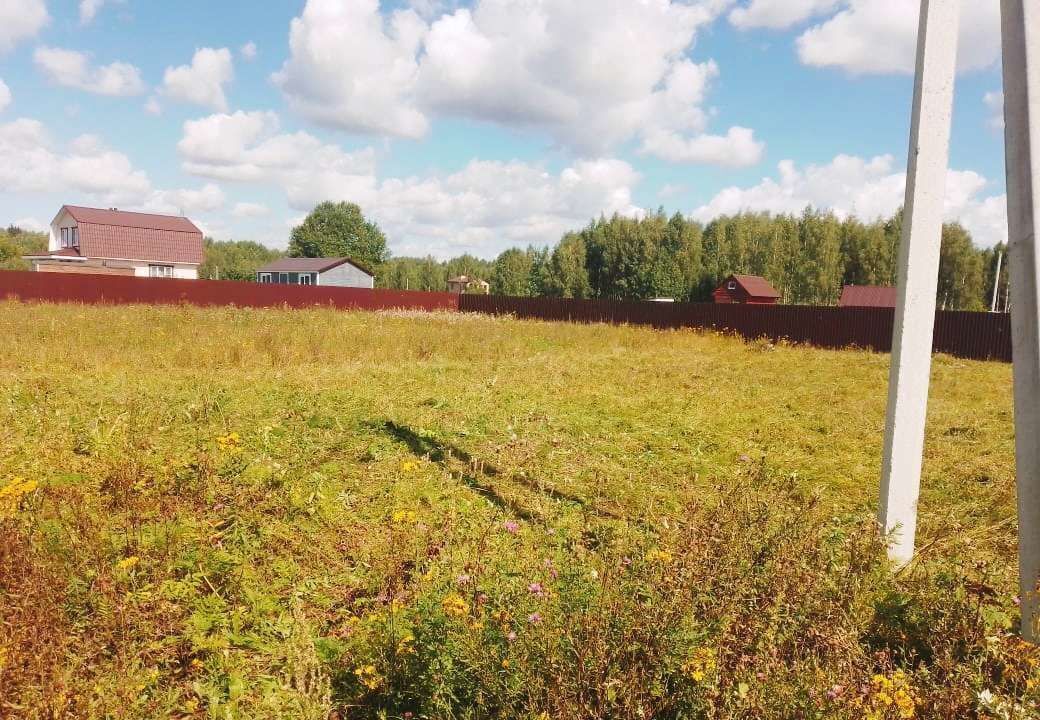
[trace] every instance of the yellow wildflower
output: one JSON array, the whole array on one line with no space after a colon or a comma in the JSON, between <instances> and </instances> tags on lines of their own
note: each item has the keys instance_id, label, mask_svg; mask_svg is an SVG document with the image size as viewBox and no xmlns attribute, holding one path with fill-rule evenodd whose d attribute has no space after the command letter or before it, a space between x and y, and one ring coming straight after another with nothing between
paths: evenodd
<instances>
[{"instance_id":1,"label":"yellow wildflower","mask_svg":"<svg viewBox=\"0 0 1040 720\"><path fill-rule=\"evenodd\" d=\"M672 554L657 548L655 548L647 553L646 558L647 562L666 564L671 562L672 558Z\"/></svg>"},{"instance_id":2,"label":"yellow wildflower","mask_svg":"<svg viewBox=\"0 0 1040 720\"><path fill-rule=\"evenodd\" d=\"M218 446L221 450L230 454L236 454L242 452L241 441L240 435L236 432L232 432L225 435L219 436L216 441Z\"/></svg>"},{"instance_id":3,"label":"yellow wildflower","mask_svg":"<svg viewBox=\"0 0 1040 720\"><path fill-rule=\"evenodd\" d=\"M379 676L374 665L369 664L356 667L354 673L361 684L370 690L374 690L378 688L382 680Z\"/></svg>"},{"instance_id":4,"label":"yellow wildflower","mask_svg":"<svg viewBox=\"0 0 1040 720\"><path fill-rule=\"evenodd\" d=\"M894 708L901 720L910 720L916 716L916 705L917 701L908 677L902 670L896 670L890 677L885 675L877 674L872 677L872 687L873 693L868 698L868 711L865 717L881 719L889 716L889 709Z\"/></svg>"},{"instance_id":5,"label":"yellow wildflower","mask_svg":"<svg viewBox=\"0 0 1040 720\"><path fill-rule=\"evenodd\" d=\"M700 647L693 651L686 663L682 666L682 670L689 678L698 683L703 681L707 675L715 670L717 666L717 661L714 651L706 647Z\"/></svg>"},{"instance_id":6,"label":"yellow wildflower","mask_svg":"<svg viewBox=\"0 0 1040 720\"><path fill-rule=\"evenodd\" d=\"M445 597L442 602L442 608L445 613L452 617L463 617L467 615L469 610L468 605L462 597L455 592Z\"/></svg>"},{"instance_id":7,"label":"yellow wildflower","mask_svg":"<svg viewBox=\"0 0 1040 720\"><path fill-rule=\"evenodd\" d=\"M0 519L13 516L18 509L23 498L30 493L37 489L38 483L34 480L25 480L19 477L15 477L5 485L0 488Z\"/></svg>"},{"instance_id":8,"label":"yellow wildflower","mask_svg":"<svg viewBox=\"0 0 1040 720\"><path fill-rule=\"evenodd\" d=\"M417 515L415 511L396 510L392 515L392 522L399 524L413 524L417 522Z\"/></svg>"},{"instance_id":9,"label":"yellow wildflower","mask_svg":"<svg viewBox=\"0 0 1040 720\"><path fill-rule=\"evenodd\" d=\"M401 462L401 470L408 473L416 471L419 467L418 463L414 461L409 460Z\"/></svg>"},{"instance_id":10,"label":"yellow wildflower","mask_svg":"<svg viewBox=\"0 0 1040 720\"><path fill-rule=\"evenodd\" d=\"M138 556L130 556L116 563L116 567L120 570L128 570L133 568L139 563L140 559Z\"/></svg>"}]
</instances>

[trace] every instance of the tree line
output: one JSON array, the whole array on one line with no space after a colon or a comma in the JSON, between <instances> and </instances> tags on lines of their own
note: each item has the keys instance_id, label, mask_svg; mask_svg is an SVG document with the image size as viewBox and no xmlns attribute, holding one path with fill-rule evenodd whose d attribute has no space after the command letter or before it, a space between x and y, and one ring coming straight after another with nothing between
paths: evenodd
<instances>
[{"instance_id":1,"label":"tree line","mask_svg":"<svg viewBox=\"0 0 1040 720\"><path fill-rule=\"evenodd\" d=\"M467 254L444 261L432 258L391 257L385 235L376 224L366 219L357 204L325 202L317 206L292 232L287 253L250 241L217 241L207 238L200 278L252 281L258 268L285 254L303 257L350 257L375 272L377 287L426 291L446 291L448 278L463 275L489 281L493 295L644 300L661 296L689 302L711 301L711 292L732 273L765 276L778 291L784 304L835 304L844 285L894 285L903 218L901 209L889 218L868 222L807 207L800 215L749 212L719 217L704 225L679 213L668 216L663 209L639 219L617 216L596 218L579 231L565 233L553 247L509 248L490 261ZM940 308L955 310L989 310L996 280L999 307L1004 308L1007 295L1008 269L1004 244L988 249L976 248L968 231L956 222L943 226L937 300ZM0 230L0 267L26 269L21 255L46 248L46 234L11 228ZM995 277L998 256L1004 256L999 281Z\"/></svg>"},{"instance_id":2,"label":"tree line","mask_svg":"<svg viewBox=\"0 0 1040 720\"><path fill-rule=\"evenodd\" d=\"M693 302L711 301L711 293L730 273L765 276L779 292L783 303L820 305L835 304L844 285L895 285L903 215L901 210L888 219L866 222L808 208L801 215L777 215L750 212L720 217L704 225L677 213L669 216L662 210L641 219L617 216L596 218L580 231L567 233L551 248L507 249L491 262L465 256L442 262L429 258L393 258L381 266L376 279L380 287L420 290L443 290L447 276L463 273L489 280L492 294L572 298L645 299L664 297ZM987 250L975 247L967 230L956 222L943 227L937 301L941 309L988 310L993 293L997 258L1007 251L1003 244ZM999 306L1003 306L1007 291L1007 264L1005 255L999 282Z\"/></svg>"}]
</instances>

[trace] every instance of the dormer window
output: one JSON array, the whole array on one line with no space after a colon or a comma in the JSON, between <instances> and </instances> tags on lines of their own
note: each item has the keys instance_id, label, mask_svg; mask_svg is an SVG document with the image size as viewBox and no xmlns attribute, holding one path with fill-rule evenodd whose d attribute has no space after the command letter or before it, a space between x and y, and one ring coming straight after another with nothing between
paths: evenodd
<instances>
[{"instance_id":1,"label":"dormer window","mask_svg":"<svg viewBox=\"0 0 1040 720\"><path fill-rule=\"evenodd\" d=\"M729 281L727 284L727 289L730 290L736 290L737 285L735 281Z\"/></svg>"},{"instance_id":2,"label":"dormer window","mask_svg":"<svg viewBox=\"0 0 1040 720\"><path fill-rule=\"evenodd\" d=\"M70 228L61 228L61 248L74 248L79 247L78 232L78 227L72 227Z\"/></svg>"}]
</instances>

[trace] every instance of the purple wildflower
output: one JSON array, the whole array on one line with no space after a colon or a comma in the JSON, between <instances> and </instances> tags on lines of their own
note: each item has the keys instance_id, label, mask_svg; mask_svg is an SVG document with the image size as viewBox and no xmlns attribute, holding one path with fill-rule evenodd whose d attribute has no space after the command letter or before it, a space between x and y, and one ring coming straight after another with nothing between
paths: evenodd
<instances>
[{"instance_id":1,"label":"purple wildflower","mask_svg":"<svg viewBox=\"0 0 1040 720\"><path fill-rule=\"evenodd\" d=\"M508 520L503 523L503 528L508 532L515 535L519 530L519 524L512 520Z\"/></svg>"},{"instance_id":2,"label":"purple wildflower","mask_svg":"<svg viewBox=\"0 0 1040 720\"><path fill-rule=\"evenodd\" d=\"M538 612L534 612L528 616L528 622L533 625L538 624L542 621L542 615Z\"/></svg>"}]
</instances>

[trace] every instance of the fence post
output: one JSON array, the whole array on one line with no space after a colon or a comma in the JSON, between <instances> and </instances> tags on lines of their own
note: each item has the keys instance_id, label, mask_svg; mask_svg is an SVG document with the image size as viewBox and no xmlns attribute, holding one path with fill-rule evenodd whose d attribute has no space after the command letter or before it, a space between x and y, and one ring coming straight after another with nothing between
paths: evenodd
<instances>
[{"instance_id":1,"label":"fence post","mask_svg":"<svg viewBox=\"0 0 1040 720\"><path fill-rule=\"evenodd\" d=\"M1040 230L1036 213L1040 184L1040 69L1040 0L1002 0L1003 71L1005 94L1005 140L1009 234L1008 262L1010 266L1013 310L1011 318L1013 345L1020 567L1021 627L1023 638L1036 642L1040 635L1037 625L1040 603L1037 596L1037 583L1040 576L1040 327L1037 316L1040 311L1039 265L1036 247L1036 235Z\"/></svg>"},{"instance_id":2,"label":"fence post","mask_svg":"<svg viewBox=\"0 0 1040 720\"><path fill-rule=\"evenodd\" d=\"M921 0L916 73L906 187L904 223L899 258L899 293L895 317L882 473L879 521L885 532L891 534L890 558L901 565L913 558L932 351L943 206L947 172L960 7L960 0Z\"/></svg>"}]
</instances>

